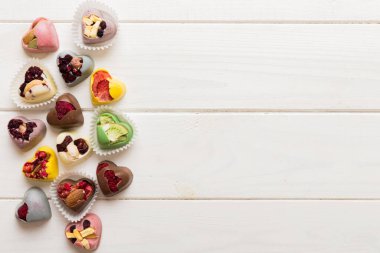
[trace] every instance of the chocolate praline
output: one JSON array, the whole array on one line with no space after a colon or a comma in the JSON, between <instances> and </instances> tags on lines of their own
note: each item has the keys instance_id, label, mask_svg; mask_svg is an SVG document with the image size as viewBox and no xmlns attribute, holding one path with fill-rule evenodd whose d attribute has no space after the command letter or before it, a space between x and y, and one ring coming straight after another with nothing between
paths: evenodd
<instances>
[{"instance_id":1,"label":"chocolate praline","mask_svg":"<svg viewBox=\"0 0 380 253\"><path fill-rule=\"evenodd\" d=\"M103 194L108 197L113 196L128 188L133 180L133 174L128 167L118 166L113 162L108 160L104 160L98 164L96 173L99 186Z\"/></svg>"}]
</instances>

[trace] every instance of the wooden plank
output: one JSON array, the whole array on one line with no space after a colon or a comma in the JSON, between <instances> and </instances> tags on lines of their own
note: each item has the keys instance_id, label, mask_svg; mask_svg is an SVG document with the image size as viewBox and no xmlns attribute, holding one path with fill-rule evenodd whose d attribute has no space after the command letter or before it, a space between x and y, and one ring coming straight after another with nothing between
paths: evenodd
<instances>
[{"instance_id":1,"label":"wooden plank","mask_svg":"<svg viewBox=\"0 0 380 253\"><path fill-rule=\"evenodd\" d=\"M265 252L272 253L287 252L302 253L306 252L315 253L334 253L338 252L355 253L375 253L379 250L378 234L380 223L378 217L380 206L380 201L224 201L98 201L94 207L94 212L100 216L104 227L102 239L98 252L116 252L127 251L131 253L156 252L160 253L183 252ZM5 252L25 252L26 246L29 252L50 252L53 248L56 253L73 251L72 246L64 237L63 229L67 223L59 213L53 207L53 219L43 224L20 224L13 216L14 209L18 201L10 200L1 200L0 209L4 211L0 218L2 226L6 231L0 238L0 251Z\"/></svg>"},{"instance_id":2,"label":"wooden plank","mask_svg":"<svg viewBox=\"0 0 380 253\"><path fill-rule=\"evenodd\" d=\"M328 21L353 22L371 21L380 19L380 15L377 10L380 8L380 2L371 0L315 0L311 1L295 0L284 0L280 1L274 0L218 0L217 3L212 0L163 0L159 1L135 0L111 0L106 2L118 11L118 15L123 22L229 22L301 22L320 21L324 22ZM19 1L10 2L0 8L0 16L2 21L29 21L38 16L44 16L52 18L59 21L68 21L72 19L75 10L79 1L60 1L34 0L33 2L26 0L17 0Z\"/></svg>"},{"instance_id":3,"label":"wooden plank","mask_svg":"<svg viewBox=\"0 0 380 253\"><path fill-rule=\"evenodd\" d=\"M271 198L351 198L380 198L379 170L380 158L378 154L380 147L379 127L380 123L380 114L356 114L234 113L130 113L131 118L135 120L139 131L135 145L124 153L108 158L119 164L124 164L133 170L135 177L134 182L130 189L116 197L122 199L240 199ZM28 182L20 171L24 161L33 155L33 151L23 153L17 150L7 135L6 131L2 131L0 149L3 153L2 166L7 173L3 173L3 185L1 197L8 198L18 198L35 182ZM86 163L76 166L78 170L83 169L94 176L97 163L103 159L94 155ZM54 146L57 132L50 128L48 134L41 144ZM0 124L4 127L15 112L0 112ZM86 125L78 130L83 133L88 133L90 112L85 112ZM36 117L44 119L45 115L36 113L21 113L31 118ZM47 191L49 184L41 182L42 187ZM61 172L70 170L61 165Z\"/></svg>"},{"instance_id":4,"label":"wooden plank","mask_svg":"<svg viewBox=\"0 0 380 253\"><path fill-rule=\"evenodd\" d=\"M127 96L117 106L131 110L215 109L230 110L285 110L289 109L304 110L380 110L380 76L378 70L380 66L380 54L379 27L372 25L230 25L170 24L124 24L116 45L106 52L91 53L96 62L96 67L108 67L113 74L126 82L129 90ZM20 65L29 58L17 43L6 43L0 50L2 57L0 64L4 86L8 86ZM0 32L11 41L18 41L28 24L17 24L9 25L1 24ZM57 26L61 41L62 49L75 49L70 37L70 24L60 24ZM91 108L88 90L88 81L70 90L80 98L83 107ZM42 59L51 69L62 91L66 89L55 65L55 54L50 54ZM15 108L8 93L4 92L0 94L0 108Z\"/></svg>"}]
</instances>

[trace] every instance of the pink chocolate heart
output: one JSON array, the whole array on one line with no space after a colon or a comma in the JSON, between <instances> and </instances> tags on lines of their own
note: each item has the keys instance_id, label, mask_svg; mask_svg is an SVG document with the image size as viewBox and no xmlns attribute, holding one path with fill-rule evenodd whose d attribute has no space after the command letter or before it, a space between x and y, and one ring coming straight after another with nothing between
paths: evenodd
<instances>
[{"instance_id":1,"label":"pink chocolate heart","mask_svg":"<svg viewBox=\"0 0 380 253\"><path fill-rule=\"evenodd\" d=\"M37 38L37 48L31 48L21 40L23 48L27 51L34 53L39 53L52 52L56 51L59 47L59 42L57 33L54 24L49 20L45 18L41 17L34 20L34 21L30 27L26 34L33 29L34 33Z\"/></svg>"},{"instance_id":2,"label":"pink chocolate heart","mask_svg":"<svg viewBox=\"0 0 380 253\"><path fill-rule=\"evenodd\" d=\"M65 229L65 235L67 239L71 241L74 245L82 249L86 250L93 251L97 249L100 243L102 231L102 224L100 219L97 215L93 213L88 213L82 220L78 222L68 224ZM80 235L79 237L78 232Z\"/></svg>"}]
</instances>

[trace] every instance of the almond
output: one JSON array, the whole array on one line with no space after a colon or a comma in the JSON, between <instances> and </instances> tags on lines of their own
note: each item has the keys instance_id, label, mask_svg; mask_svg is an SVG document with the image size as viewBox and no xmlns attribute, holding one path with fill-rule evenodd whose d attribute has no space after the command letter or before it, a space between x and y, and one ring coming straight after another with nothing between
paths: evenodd
<instances>
[{"instance_id":1,"label":"almond","mask_svg":"<svg viewBox=\"0 0 380 253\"><path fill-rule=\"evenodd\" d=\"M76 189L71 192L70 193L67 197L65 201L66 205L71 208L76 206L79 202L84 200L85 193L83 189Z\"/></svg>"}]
</instances>

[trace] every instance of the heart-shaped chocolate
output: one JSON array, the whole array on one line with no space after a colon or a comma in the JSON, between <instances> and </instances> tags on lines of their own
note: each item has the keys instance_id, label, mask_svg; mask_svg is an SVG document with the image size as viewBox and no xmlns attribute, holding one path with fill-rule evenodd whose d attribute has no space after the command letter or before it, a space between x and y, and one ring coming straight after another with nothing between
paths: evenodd
<instances>
[{"instance_id":1,"label":"heart-shaped chocolate","mask_svg":"<svg viewBox=\"0 0 380 253\"><path fill-rule=\"evenodd\" d=\"M125 95L126 91L125 84L117 79L111 76L107 70L103 69L96 69L91 76L90 84L91 100L94 105L103 105L113 103L118 101Z\"/></svg>"},{"instance_id":2,"label":"heart-shaped chocolate","mask_svg":"<svg viewBox=\"0 0 380 253\"><path fill-rule=\"evenodd\" d=\"M34 119L30 120L22 116L16 116L9 121L8 126L8 131L11 138L14 143L21 149L25 151L30 149L40 142L46 134L46 127L43 121L38 119Z\"/></svg>"},{"instance_id":3,"label":"heart-shaped chocolate","mask_svg":"<svg viewBox=\"0 0 380 253\"><path fill-rule=\"evenodd\" d=\"M44 192L40 188L36 187L31 187L33 188L28 189L24 195L22 202L17 206L15 214L16 218L22 221L26 222L30 222L46 220L50 219L52 215L50 205L48 201L47 197Z\"/></svg>"},{"instance_id":4,"label":"heart-shaped chocolate","mask_svg":"<svg viewBox=\"0 0 380 253\"><path fill-rule=\"evenodd\" d=\"M111 40L115 36L117 31L117 27L115 19L108 12L93 8L84 12L82 18L82 39L85 44L97 44L105 42Z\"/></svg>"},{"instance_id":5,"label":"heart-shaped chocolate","mask_svg":"<svg viewBox=\"0 0 380 253\"><path fill-rule=\"evenodd\" d=\"M111 161L105 160L98 164L97 171L96 170L97 178L98 182L101 190L105 196L112 196L117 194L129 187L133 180L133 175L130 169L126 167L117 166L116 164Z\"/></svg>"},{"instance_id":6,"label":"heart-shaped chocolate","mask_svg":"<svg viewBox=\"0 0 380 253\"><path fill-rule=\"evenodd\" d=\"M38 148L34 155L34 157L27 161L23 166L22 171L27 178L45 181L52 181L58 176L59 172L57 159L53 149L47 146L43 146Z\"/></svg>"},{"instance_id":7,"label":"heart-shaped chocolate","mask_svg":"<svg viewBox=\"0 0 380 253\"><path fill-rule=\"evenodd\" d=\"M65 229L65 235L68 240L78 248L93 251L97 249L99 245L101 239L102 231L102 224L100 219L97 215L93 213L88 213L82 220L78 222L68 224Z\"/></svg>"},{"instance_id":8,"label":"heart-shaped chocolate","mask_svg":"<svg viewBox=\"0 0 380 253\"><path fill-rule=\"evenodd\" d=\"M90 76L94 68L94 63L93 59L89 56L85 55L78 55L73 52L69 51L63 51L58 55L57 60L57 65L62 76L67 86L71 87L75 86Z\"/></svg>"},{"instance_id":9,"label":"heart-shaped chocolate","mask_svg":"<svg viewBox=\"0 0 380 253\"><path fill-rule=\"evenodd\" d=\"M57 33L54 24L49 20L45 18L41 17L33 21L33 22L29 29L23 37L22 40L22 45L25 50L34 53L39 53L52 52L56 51L59 47L59 42Z\"/></svg>"},{"instance_id":10,"label":"heart-shaped chocolate","mask_svg":"<svg viewBox=\"0 0 380 253\"><path fill-rule=\"evenodd\" d=\"M27 70L25 74L24 82L20 85L19 90L19 95L25 103L40 103L49 100L54 97L57 92L57 88L53 79L47 69L43 68L40 66L30 66Z\"/></svg>"},{"instance_id":11,"label":"heart-shaped chocolate","mask_svg":"<svg viewBox=\"0 0 380 253\"><path fill-rule=\"evenodd\" d=\"M91 201L94 196L96 187L94 182L90 179L86 178L81 178L77 180L72 179L68 178L61 181L57 186L57 194L59 198L66 207L73 211L78 213L82 211Z\"/></svg>"},{"instance_id":12,"label":"heart-shaped chocolate","mask_svg":"<svg viewBox=\"0 0 380 253\"><path fill-rule=\"evenodd\" d=\"M120 120L118 116L112 113L108 112L104 112L99 115L96 124L97 140L101 149L114 149L122 147L128 144L132 138L134 133L132 126L128 122Z\"/></svg>"},{"instance_id":13,"label":"heart-shaped chocolate","mask_svg":"<svg viewBox=\"0 0 380 253\"><path fill-rule=\"evenodd\" d=\"M89 140L86 138L79 138L75 137L72 133L68 132L63 132L58 135L57 139L57 143L56 148L57 146L58 156L60 157L61 161L67 164L72 164L77 163L86 159L91 153L91 148Z\"/></svg>"},{"instance_id":14,"label":"heart-shaped chocolate","mask_svg":"<svg viewBox=\"0 0 380 253\"><path fill-rule=\"evenodd\" d=\"M76 127L83 125L84 119L81 107L77 100L71 93L65 93L59 97L56 102L55 108L52 108L47 115L47 122L51 125L55 127L64 129Z\"/></svg>"}]
</instances>

